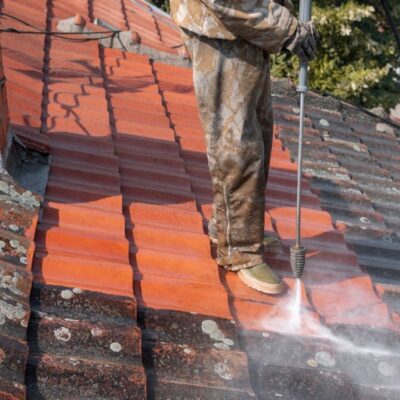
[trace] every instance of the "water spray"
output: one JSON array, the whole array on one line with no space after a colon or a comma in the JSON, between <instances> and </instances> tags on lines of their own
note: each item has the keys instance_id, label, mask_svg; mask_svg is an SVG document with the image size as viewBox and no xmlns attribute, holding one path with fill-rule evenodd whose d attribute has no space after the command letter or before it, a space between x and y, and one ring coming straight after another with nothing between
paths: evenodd
<instances>
[{"instance_id":1,"label":"water spray","mask_svg":"<svg viewBox=\"0 0 400 400\"><path fill-rule=\"evenodd\" d=\"M298 151L297 191L296 212L296 243L290 247L290 259L291 267L294 275L298 280L302 276L305 265L305 259L306 249L301 243L301 202L302 180L303 141L304 133L305 101L305 95L308 89L307 86L307 80L308 62L305 60L301 60L299 79L299 84L297 90L300 95L300 115L299 128ZM299 20L302 22L307 22L311 20L311 0L301 0L300 5Z\"/></svg>"}]
</instances>

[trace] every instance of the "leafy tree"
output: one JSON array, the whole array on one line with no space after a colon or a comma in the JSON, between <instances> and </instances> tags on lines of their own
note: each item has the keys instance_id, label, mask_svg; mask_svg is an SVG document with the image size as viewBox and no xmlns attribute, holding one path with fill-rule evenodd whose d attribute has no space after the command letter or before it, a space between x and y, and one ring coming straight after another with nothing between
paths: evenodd
<instances>
[{"instance_id":1,"label":"leafy tree","mask_svg":"<svg viewBox=\"0 0 400 400\"><path fill-rule=\"evenodd\" d=\"M151 0L150 2L152 3L163 10L169 12L169 0Z\"/></svg>"},{"instance_id":2,"label":"leafy tree","mask_svg":"<svg viewBox=\"0 0 400 400\"><path fill-rule=\"evenodd\" d=\"M400 52L385 16L380 0L313 0L313 18L321 35L317 59L310 64L309 85L312 89L330 93L356 103L369 107L381 105L387 109L400 102ZM298 58L286 53L272 56L272 74L277 77L288 77L297 81L299 66ZM389 0L390 7L397 26L400 26L400 2L396 0ZM168 11L168 0L153 0L152 2ZM299 5L299 0L294 0L296 10Z\"/></svg>"},{"instance_id":3,"label":"leafy tree","mask_svg":"<svg viewBox=\"0 0 400 400\"><path fill-rule=\"evenodd\" d=\"M353 102L369 107L381 105L388 109L400 101L400 77L397 72L400 67L400 57L398 47L388 24L379 0L349 0L345 1L315 0L313 4L313 17L321 36L317 59L310 64L310 74L309 86L314 89L328 92ZM281 54L273 57L272 72L274 76L288 76L296 81L299 67L298 59L287 54ZM396 0L392 0L390 6L398 26L400 21L400 3Z\"/></svg>"}]
</instances>

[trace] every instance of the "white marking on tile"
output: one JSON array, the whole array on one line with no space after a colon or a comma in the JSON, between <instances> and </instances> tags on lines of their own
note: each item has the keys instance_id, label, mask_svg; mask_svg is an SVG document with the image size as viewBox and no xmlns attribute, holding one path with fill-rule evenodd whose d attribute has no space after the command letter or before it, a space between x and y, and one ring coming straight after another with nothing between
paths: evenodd
<instances>
[{"instance_id":1,"label":"white marking on tile","mask_svg":"<svg viewBox=\"0 0 400 400\"><path fill-rule=\"evenodd\" d=\"M54 334L58 341L59 340L64 342L68 342L71 338L72 335L70 330L68 328L64 327L60 327L54 331Z\"/></svg>"},{"instance_id":2,"label":"white marking on tile","mask_svg":"<svg viewBox=\"0 0 400 400\"><path fill-rule=\"evenodd\" d=\"M121 344L117 342L114 342L110 344L110 347L111 351L115 352L116 353L120 352L122 349L122 348Z\"/></svg>"},{"instance_id":3,"label":"white marking on tile","mask_svg":"<svg viewBox=\"0 0 400 400\"><path fill-rule=\"evenodd\" d=\"M67 300L71 299L74 295L74 294L71 290L67 289L66 290L62 290L61 292L61 296L62 298Z\"/></svg>"},{"instance_id":4,"label":"white marking on tile","mask_svg":"<svg viewBox=\"0 0 400 400\"><path fill-rule=\"evenodd\" d=\"M229 367L224 363L223 362L219 362L215 364L214 369L215 371L222 379L227 380L232 380L233 378L233 376L231 372Z\"/></svg>"}]
</instances>

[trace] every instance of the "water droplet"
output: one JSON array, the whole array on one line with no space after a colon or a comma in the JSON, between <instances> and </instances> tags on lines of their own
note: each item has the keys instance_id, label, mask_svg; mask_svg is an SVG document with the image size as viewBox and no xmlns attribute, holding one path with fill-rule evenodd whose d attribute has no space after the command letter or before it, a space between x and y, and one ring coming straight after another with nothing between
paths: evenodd
<instances>
[{"instance_id":1,"label":"water droplet","mask_svg":"<svg viewBox=\"0 0 400 400\"><path fill-rule=\"evenodd\" d=\"M233 346L234 344L233 340L229 339L230 338L225 338L224 340L223 338L223 343L229 346Z\"/></svg>"},{"instance_id":2,"label":"water droplet","mask_svg":"<svg viewBox=\"0 0 400 400\"><path fill-rule=\"evenodd\" d=\"M72 290L74 294L79 294L83 293L83 290L79 288L73 288Z\"/></svg>"}]
</instances>

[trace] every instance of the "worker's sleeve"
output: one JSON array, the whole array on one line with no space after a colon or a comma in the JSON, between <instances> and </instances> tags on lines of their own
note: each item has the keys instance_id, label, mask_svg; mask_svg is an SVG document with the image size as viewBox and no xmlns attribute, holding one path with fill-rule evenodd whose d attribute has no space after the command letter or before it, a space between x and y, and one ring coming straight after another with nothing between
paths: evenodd
<instances>
[{"instance_id":1,"label":"worker's sleeve","mask_svg":"<svg viewBox=\"0 0 400 400\"><path fill-rule=\"evenodd\" d=\"M285 7L272 0L201 0L207 7L212 12L217 16L227 29L237 36L241 37L251 43L271 53L275 53L280 51L285 43L296 31L298 22L294 15Z\"/></svg>"}]
</instances>

